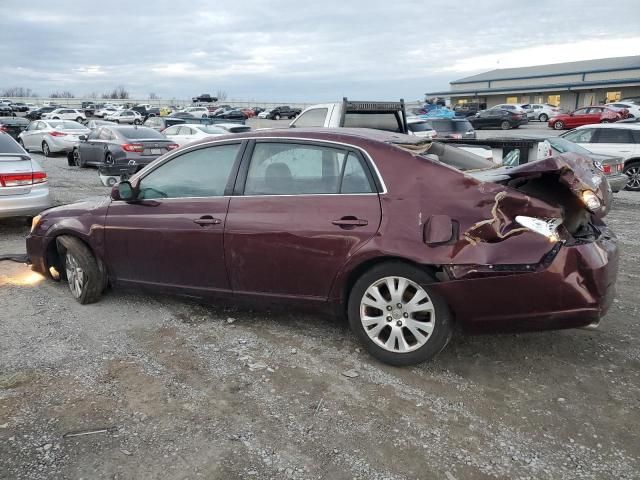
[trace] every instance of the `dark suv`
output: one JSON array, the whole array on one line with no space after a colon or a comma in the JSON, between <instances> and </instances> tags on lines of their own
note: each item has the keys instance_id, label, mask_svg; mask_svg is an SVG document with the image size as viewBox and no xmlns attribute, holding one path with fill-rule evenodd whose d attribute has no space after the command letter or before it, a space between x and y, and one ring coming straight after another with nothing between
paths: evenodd
<instances>
[{"instance_id":1,"label":"dark suv","mask_svg":"<svg viewBox=\"0 0 640 480\"><path fill-rule=\"evenodd\" d=\"M439 118L433 119L426 119L426 121L436 132L438 138L467 139L476 139L476 133L472 124L466 119L462 118L458 119L454 118L451 119Z\"/></svg>"},{"instance_id":2,"label":"dark suv","mask_svg":"<svg viewBox=\"0 0 640 480\"><path fill-rule=\"evenodd\" d=\"M276 107L271 110L267 118L274 120L279 120L282 118L286 118L290 119L294 118L301 113L301 109L296 108L292 108L288 106L279 106L281 107Z\"/></svg>"}]
</instances>

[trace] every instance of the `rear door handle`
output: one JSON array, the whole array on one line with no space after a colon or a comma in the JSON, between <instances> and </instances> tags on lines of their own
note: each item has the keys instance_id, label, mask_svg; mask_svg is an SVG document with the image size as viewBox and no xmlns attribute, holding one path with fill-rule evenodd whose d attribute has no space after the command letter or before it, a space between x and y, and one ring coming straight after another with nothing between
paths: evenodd
<instances>
[{"instance_id":1,"label":"rear door handle","mask_svg":"<svg viewBox=\"0 0 640 480\"><path fill-rule=\"evenodd\" d=\"M215 218L211 216L204 216L197 219L194 219L193 222L202 226L219 224L223 221L221 219Z\"/></svg>"},{"instance_id":2,"label":"rear door handle","mask_svg":"<svg viewBox=\"0 0 640 480\"><path fill-rule=\"evenodd\" d=\"M355 217L351 216L345 216L340 219L332 221L332 224L345 228L351 227L366 226L368 225L368 221L364 219L359 219Z\"/></svg>"}]
</instances>

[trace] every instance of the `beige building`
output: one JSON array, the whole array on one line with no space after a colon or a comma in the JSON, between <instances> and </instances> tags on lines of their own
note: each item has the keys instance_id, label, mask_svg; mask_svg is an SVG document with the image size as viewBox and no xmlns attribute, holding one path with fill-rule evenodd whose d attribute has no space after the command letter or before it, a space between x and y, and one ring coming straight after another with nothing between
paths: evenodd
<instances>
[{"instance_id":1,"label":"beige building","mask_svg":"<svg viewBox=\"0 0 640 480\"><path fill-rule=\"evenodd\" d=\"M476 102L486 103L488 107L503 103L549 103L572 111L580 106L601 104L635 96L640 104L640 56L630 56L517 68L499 69L456 80L450 83L450 91L426 93L427 97L450 97L451 104Z\"/></svg>"}]
</instances>

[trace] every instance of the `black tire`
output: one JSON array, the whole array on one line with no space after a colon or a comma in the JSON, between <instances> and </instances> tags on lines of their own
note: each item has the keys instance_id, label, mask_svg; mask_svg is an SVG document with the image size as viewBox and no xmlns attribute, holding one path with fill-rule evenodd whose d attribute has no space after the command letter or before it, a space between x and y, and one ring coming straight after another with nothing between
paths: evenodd
<instances>
[{"instance_id":1,"label":"black tire","mask_svg":"<svg viewBox=\"0 0 640 480\"><path fill-rule=\"evenodd\" d=\"M73 297L81 304L89 304L98 301L102 293L106 286L106 276L99 262L88 247L81 241L77 238L72 236L59 236L57 240L58 251L62 260L64 276L67 280ZM82 271L82 282L80 287L75 292L71 285L74 277L67 268L74 268L67 264L71 258Z\"/></svg>"},{"instance_id":2,"label":"black tire","mask_svg":"<svg viewBox=\"0 0 640 480\"><path fill-rule=\"evenodd\" d=\"M543 122L547 122L549 117L545 114L543 113L538 117L539 121Z\"/></svg>"},{"instance_id":3,"label":"black tire","mask_svg":"<svg viewBox=\"0 0 640 480\"><path fill-rule=\"evenodd\" d=\"M601 124L610 123L611 123L611 121L607 119L604 119L600 121Z\"/></svg>"},{"instance_id":4,"label":"black tire","mask_svg":"<svg viewBox=\"0 0 640 480\"><path fill-rule=\"evenodd\" d=\"M553 124L553 128L556 130L560 130L564 129L564 122L560 120L558 120Z\"/></svg>"},{"instance_id":5,"label":"black tire","mask_svg":"<svg viewBox=\"0 0 640 480\"><path fill-rule=\"evenodd\" d=\"M135 119L134 122L135 125L140 125L141 123L141 121L137 119Z\"/></svg>"},{"instance_id":6,"label":"black tire","mask_svg":"<svg viewBox=\"0 0 640 480\"><path fill-rule=\"evenodd\" d=\"M108 165L113 165L114 162L113 157L111 153L107 153L105 157L105 163Z\"/></svg>"},{"instance_id":7,"label":"black tire","mask_svg":"<svg viewBox=\"0 0 640 480\"><path fill-rule=\"evenodd\" d=\"M81 117L77 117L76 120L76 122L81 123L85 120Z\"/></svg>"},{"instance_id":8,"label":"black tire","mask_svg":"<svg viewBox=\"0 0 640 480\"><path fill-rule=\"evenodd\" d=\"M363 274L355 283L349 295L347 311L349 323L352 330L370 354L382 362L392 365L401 366L416 364L429 360L445 348L453 333L453 322L451 313L444 299L433 290L429 285L436 283L435 279L422 269L402 262L388 262L374 266ZM424 289L430 298L435 311L435 324L432 332L423 345L415 350L406 353L392 352L380 346L369 337L361 321L360 314L360 303L367 289L376 282L384 278L393 276L405 278L417 284Z\"/></svg>"},{"instance_id":9,"label":"black tire","mask_svg":"<svg viewBox=\"0 0 640 480\"><path fill-rule=\"evenodd\" d=\"M115 121L116 124L119 124L120 122L117 118Z\"/></svg>"},{"instance_id":10,"label":"black tire","mask_svg":"<svg viewBox=\"0 0 640 480\"><path fill-rule=\"evenodd\" d=\"M278 114L277 113L274 117L274 120L280 120L281 118L282 117Z\"/></svg>"},{"instance_id":11,"label":"black tire","mask_svg":"<svg viewBox=\"0 0 640 480\"><path fill-rule=\"evenodd\" d=\"M42 148L43 155L46 157L51 157L52 155L52 154L48 145L46 141L43 141L41 146Z\"/></svg>"},{"instance_id":12,"label":"black tire","mask_svg":"<svg viewBox=\"0 0 640 480\"><path fill-rule=\"evenodd\" d=\"M624 189L630 191L640 191L640 161L634 161L636 162L631 162L625 165L623 172L630 178Z\"/></svg>"},{"instance_id":13,"label":"black tire","mask_svg":"<svg viewBox=\"0 0 640 480\"><path fill-rule=\"evenodd\" d=\"M510 122L505 120L501 122L500 127L503 130L508 130L512 128L511 124Z\"/></svg>"},{"instance_id":14,"label":"black tire","mask_svg":"<svg viewBox=\"0 0 640 480\"><path fill-rule=\"evenodd\" d=\"M74 148L72 152L73 165L80 168L84 168L85 166L83 162L82 161L80 152L78 148Z\"/></svg>"}]
</instances>

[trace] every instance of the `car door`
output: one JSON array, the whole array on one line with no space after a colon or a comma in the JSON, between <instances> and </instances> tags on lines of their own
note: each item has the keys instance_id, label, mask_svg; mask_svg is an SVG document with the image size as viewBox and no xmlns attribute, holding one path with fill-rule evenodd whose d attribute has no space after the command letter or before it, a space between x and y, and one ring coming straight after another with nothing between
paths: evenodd
<instances>
[{"instance_id":1,"label":"car door","mask_svg":"<svg viewBox=\"0 0 640 480\"><path fill-rule=\"evenodd\" d=\"M253 143L243 162L234 193L230 202L225 231L225 256L234 294L272 296L302 300L325 301L328 297L333 280L348 258L376 234L381 220L381 207L372 168L358 150L321 142L308 142L297 140L265 140Z\"/></svg>"},{"instance_id":2,"label":"car door","mask_svg":"<svg viewBox=\"0 0 640 480\"><path fill-rule=\"evenodd\" d=\"M565 126L571 128L591 123L587 114L587 108L582 108L576 110L566 117Z\"/></svg>"},{"instance_id":3,"label":"car door","mask_svg":"<svg viewBox=\"0 0 640 480\"><path fill-rule=\"evenodd\" d=\"M105 239L106 256L109 275L117 281L166 288L187 293L203 294L229 290L230 286L224 260L223 235L229 200L244 145L237 141L205 146L171 156L136 180L133 185L140 195L134 202L114 201L110 204L106 218Z\"/></svg>"},{"instance_id":4,"label":"car door","mask_svg":"<svg viewBox=\"0 0 640 480\"><path fill-rule=\"evenodd\" d=\"M38 131L41 127L42 122L38 121L34 121L29 124L27 129L23 132L22 139L24 145L26 149L35 148L39 146L37 139Z\"/></svg>"},{"instance_id":5,"label":"car door","mask_svg":"<svg viewBox=\"0 0 640 480\"><path fill-rule=\"evenodd\" d=\"M635 146L631 130L622 128L598 128L597 133L594 138L588 149L592 152L607 155L619 156L626 159L632 156L635 151Z\"/></svg>"}]
</instances>

